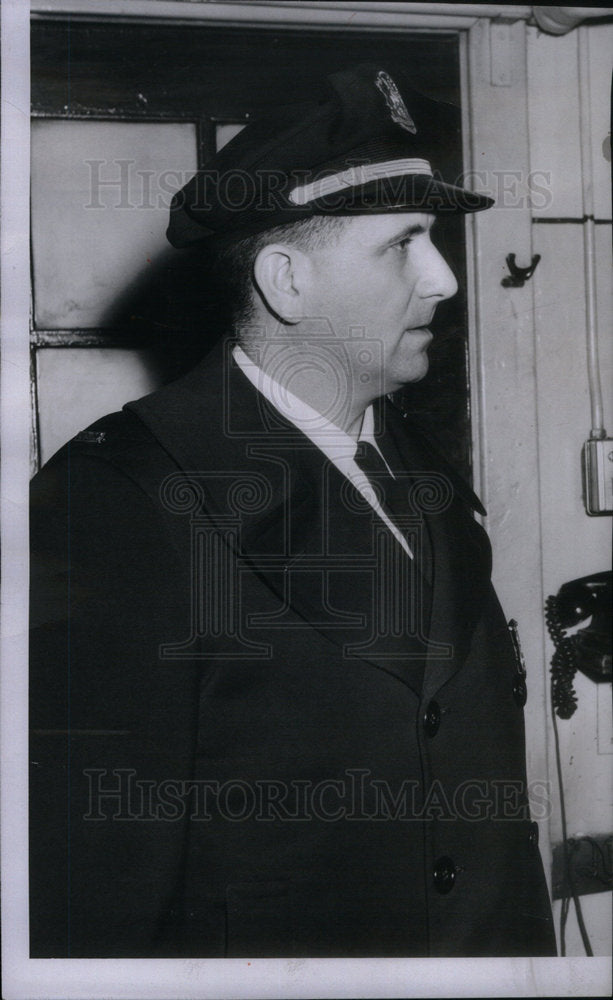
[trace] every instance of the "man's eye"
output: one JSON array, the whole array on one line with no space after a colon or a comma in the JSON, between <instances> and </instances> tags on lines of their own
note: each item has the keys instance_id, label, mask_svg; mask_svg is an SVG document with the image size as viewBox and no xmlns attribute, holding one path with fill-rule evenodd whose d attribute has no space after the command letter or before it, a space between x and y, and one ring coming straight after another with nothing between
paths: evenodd
<instances>
[{"instance_id":1,"label":"man's eye","mask_svg":"<svg viewBox=\"0 0 613 1000\"><path fill-rule=\"evenodd\" d=\"M412 237L406 237L395 244L396 248L402 251L407 249L412 242Z\"/></svg>"}]
</instances>

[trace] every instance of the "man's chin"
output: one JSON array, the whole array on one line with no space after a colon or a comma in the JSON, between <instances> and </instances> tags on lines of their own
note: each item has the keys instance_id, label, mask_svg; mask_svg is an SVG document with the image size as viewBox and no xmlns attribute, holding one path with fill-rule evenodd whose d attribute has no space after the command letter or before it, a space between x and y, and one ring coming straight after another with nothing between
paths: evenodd
<instances>
[{"instance_id":1,"label":"man's chin","mask_svg":"<svg viewBox=\"0 0 613 1000\"><path fill-rule=\"evenodd\" d=\"M429 370L429 359L425 351L423 356L413 359L411 364L401 373L394 390L402 388L403 386L418 382L424 379Z\"/></svg>"}]
</instances>

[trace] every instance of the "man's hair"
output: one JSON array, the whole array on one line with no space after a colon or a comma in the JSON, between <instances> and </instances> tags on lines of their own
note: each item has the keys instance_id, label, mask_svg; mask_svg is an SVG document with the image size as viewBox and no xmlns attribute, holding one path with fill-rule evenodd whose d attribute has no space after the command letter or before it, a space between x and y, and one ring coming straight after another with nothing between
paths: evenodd
<instances>
[{"instance_id":1,"label":"man's hair","mask_svg":"<svg viewBox=\"0 0 613 1000\"><path fill-rule=\"evenodd\" d=\"M231 305L231 314L233 329L240 340L240 329L249 324L253 317L255 309L254 294L254 264L260 250L272 243L283 243L295 246L304 251L309 251L329 246L338 240L348 221L346 216L324 216L320 215L296 222L278 226L256 234L227 242L215 253L215 270Z\"/></svg>"}]
</instances>

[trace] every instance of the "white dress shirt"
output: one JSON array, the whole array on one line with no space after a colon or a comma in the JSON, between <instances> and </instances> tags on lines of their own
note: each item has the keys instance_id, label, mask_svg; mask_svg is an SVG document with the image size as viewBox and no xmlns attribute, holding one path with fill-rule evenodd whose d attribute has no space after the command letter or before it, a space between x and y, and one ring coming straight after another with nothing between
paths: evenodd
<instances>
[{"instance_id":1,"label":"white dress shirt","mask_svg":"<svg viewBox=\"0 0 613 1000\"><path fill-rule=\"evenodd\" d=\"M376 512L411 558L412 553L406 539L382 508L366 475L355 462L357 442L344 431L334 424L263 371L244 351L240 346L236 345L233 350L234 360L248 379L276 410L306 436L337 468L353 485ZM375 447L387 465L374 437L374 417L373 408L370 404L364 412L359 437L359 441L367 441Z\"/></svg>"}]
</instances>

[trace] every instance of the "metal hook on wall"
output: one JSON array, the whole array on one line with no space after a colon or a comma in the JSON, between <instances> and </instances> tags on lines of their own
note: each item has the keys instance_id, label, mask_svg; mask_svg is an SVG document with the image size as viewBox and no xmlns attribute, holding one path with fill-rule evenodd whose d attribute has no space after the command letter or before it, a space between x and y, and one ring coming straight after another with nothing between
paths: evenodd
<instances>
[{"instance_id":1,"label":"metal hook on wall","mask_svg":"<svg viewBox=\"0 0 613 1000\"><path fill-rule=\"evenodd\" d=\"M525 282L531 278L541 258L540 254L535 254L532 258L530 266L526 268L521 268L516 265L516 256L513 252L506 256L506 261L510 274L502 279L501 283L503 287L523 287Z\"/></svg>"}]
</instances>

